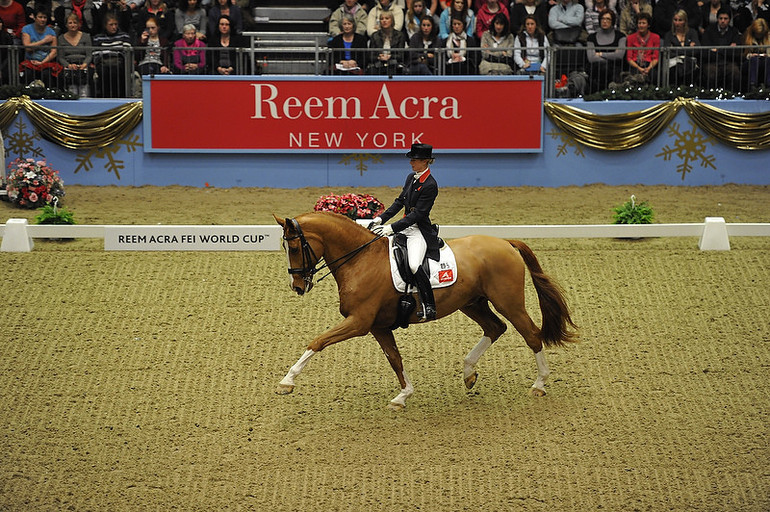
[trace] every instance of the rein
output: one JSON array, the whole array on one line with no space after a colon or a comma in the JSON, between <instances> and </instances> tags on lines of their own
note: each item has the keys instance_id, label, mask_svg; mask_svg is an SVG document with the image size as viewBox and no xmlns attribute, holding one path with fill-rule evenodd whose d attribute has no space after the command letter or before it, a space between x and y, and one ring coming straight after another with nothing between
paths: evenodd
<instances>
[{"instance_id":1,"label":"rein","mask_svg":"<svg viewBox=\"0 0 770 512\"><path fill-rule=\"evenodd\" d=\"M320 267L316 268L320 262L320 258L317 258L312 248L306 238L299 224L295 219L291 219L292 226L296 229L297 235L290 237L283 237L283 241L300 240L302 255L302 268L288 268L288 274L300 274L307 283L311 283L314 275L319 272L325 269L329 269L328 272L318 279L318 283L333 273L332 265L343 260L337 267L338 269L351 260L361 251L384 236L378 235L371 240L330 262L324 262Z\"/></svg>"}]
</instances>

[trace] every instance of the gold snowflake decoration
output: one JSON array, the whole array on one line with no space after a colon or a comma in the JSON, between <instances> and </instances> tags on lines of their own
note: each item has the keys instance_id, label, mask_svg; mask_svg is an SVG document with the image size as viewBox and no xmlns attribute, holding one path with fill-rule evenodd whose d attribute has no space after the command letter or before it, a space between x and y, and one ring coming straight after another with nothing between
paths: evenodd
<instances>
[{"instance_id":1,"label":"gold snowflake decoration","mask_svg":"<svg viewBox=\"0 0 770 512\"><path fill-rule=\"evenodd\" d=\"M44 158L43 150L39 145L41 137L38 131L33 128L30 134L27 131L27 127L22 115L18 115L12 126L15 130L13 133L9 130L3 135L6 142L6 155L10 155L14 154L20 158L34 158L39 159Z\"/></svg>"},{"instance_id":2,"label":"gold snowflake decoration","mask_svg":"<svg viewBox=\"0 0 770 512\"><path fill-rule=\"evenodd\" d=\"M90 150L84 154L78 155L75 159L78 164L74 171L75 174L82 170L86 172L90 171L94 166L92 158L106 159L104 167L108 172L113 172L118 180L120 180L120 170L125 169L124 160L115 158L121 147L125 147L127 152L132 152L142 145L139 141L139 135L135 134L123 139L117 140L109 146L102 148L95 148Z\"/></svg>"},{"instance_id":3,"label":"gold snowflake decoration","mask_svg":"<svg viewBox=\"0 0 770 512\"><path fill-rule=\"evenodd\" d=\"M378 164L383 163L381 156L376 154L351 154L343 157L338 163L348 166L351 162L356 162L356 169L359 170L361 177L365 171L369 169L366 163L369 159L374 164Z\"/></svg>"},{"instance_id":4,"label":"gold snowflake decoration","mask_svg":"<svg viewBox=\"0 0 770 512\"><path fill-rule=\"evenodd\" d=\"M562 155L566 155L569 147L574 147L574 154L585 158L583 147L578 143L576 139L567 133L559 130L553 130L547 133L553 140L560 140L560 143L557 148L557 158Z\"/></svg>"},{"instance_id":5,"label":"gold snowflake decoration","mask_svg":"<svg viewBox=\"0 0 770 512\"><path fill-rule=\"evenodd\" d=\"M715 145L716 141L713 137L705 135L696 129L696 125L692 121L688 121L692 129L685 131L681 131L678 123L671 123L667 130L668 134L674 139L674 146L665 145L660 153L654 156L661 157L666 161L670 161L675 154L682 162L677 166L677 171L681 173L682 179L684 181L686 174L690 172L693 167L690 163L700 160L702 167L716 169L714 163L717 158L713 155L706 154L707 144Z\"/></svg>"}]
</instances>

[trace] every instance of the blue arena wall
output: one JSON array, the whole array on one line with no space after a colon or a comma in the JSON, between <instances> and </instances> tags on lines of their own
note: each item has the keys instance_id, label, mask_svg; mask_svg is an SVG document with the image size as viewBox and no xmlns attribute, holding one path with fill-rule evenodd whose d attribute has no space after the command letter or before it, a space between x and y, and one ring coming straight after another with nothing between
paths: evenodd
<instances>
[{"instance_id":1,"label":"blue arena wall","mask_svg":"<svg viewBox=\"0 0 770 512\"><path fill-rule=\"evenodd\" d=\"M639 148L622 151L601 151L577 143L566 133L560 130L544 115L544 146L542 154L438 154L433 168L442 185L458 187L496 186L541 186L550 187L603 183L612 185L653 184L696 186L728 183L770 185L770 151L749 151L734 149L712 138L695 124L682 108L665 130ZM43 139L22 110L3 132L7 164L19 155L44 158L60 171L65 184L137 186L148 185L173 185L229 187L276 187L280 188L401 186L408 163L399 154L341 154L337 153L285 154L161 154L143 152L143 124L110 147L92 150L69 150ZM40 105L61 113L80 115L98 114L127 101L94 99L74 101L39 101ZM643 101L584 102L580 100L563 100L569 105L602 115L641 111L659 103ZM737 99L705 102L731 112L754 113L770 111L769 102ZM202 119L196 126L178 126L179 130L227 130L214 119ZM468 130L483 130L484 126L469 126ZM447 138L459 135L447 133Z\"/></svg>"}]
</instances>

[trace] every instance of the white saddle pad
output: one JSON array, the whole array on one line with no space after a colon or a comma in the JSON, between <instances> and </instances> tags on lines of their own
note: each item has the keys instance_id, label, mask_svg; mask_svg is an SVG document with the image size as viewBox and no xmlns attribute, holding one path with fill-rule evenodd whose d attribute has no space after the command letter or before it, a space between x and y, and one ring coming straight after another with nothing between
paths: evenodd
<instances>
[{"instance_id":1,"label":"white saddle pad","mask_svg":"<svg viewBox=\"0 0 770 512\"><path fill-rule=\"evenodd\" d=\"M439 252L440 258L438 262L429 258L430 280L432 288L441 288L450 286L456 281L457 275L457 267L454 253L446 242ZM393 253L393 237L388 237L391 272L393 283L396 290L402 293L417 291L415 287L409 286L410 290L407 290L407 284L402 278L397 268L395 259Z\"/></svg>"}]
</instances>

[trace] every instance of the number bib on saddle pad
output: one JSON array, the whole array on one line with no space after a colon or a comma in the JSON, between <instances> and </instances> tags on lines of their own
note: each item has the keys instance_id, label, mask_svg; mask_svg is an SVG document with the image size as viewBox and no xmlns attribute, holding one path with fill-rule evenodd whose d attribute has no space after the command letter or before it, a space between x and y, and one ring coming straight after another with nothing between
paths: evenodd
<instances>
[{"instance_id":1,"label":"number bib on saddle pad","mask_svg":"<svg viewBox=\"0 0 770 512\"><path fill-rule=\"evenodd\" d=\"M457 275L457 266L454 254L449 245L445 243L439 251L439 255L440 261L429 259L430 276L431 288L441 288L450 286L456 281ZM392 278L395 289L402 293L407 293L407 284L402 278L398 269L394 255L393 237L388 237L389 249L389 256ZM410 286L409 292L417 291L415 287Z\"/></svg>"}]
</instances>

